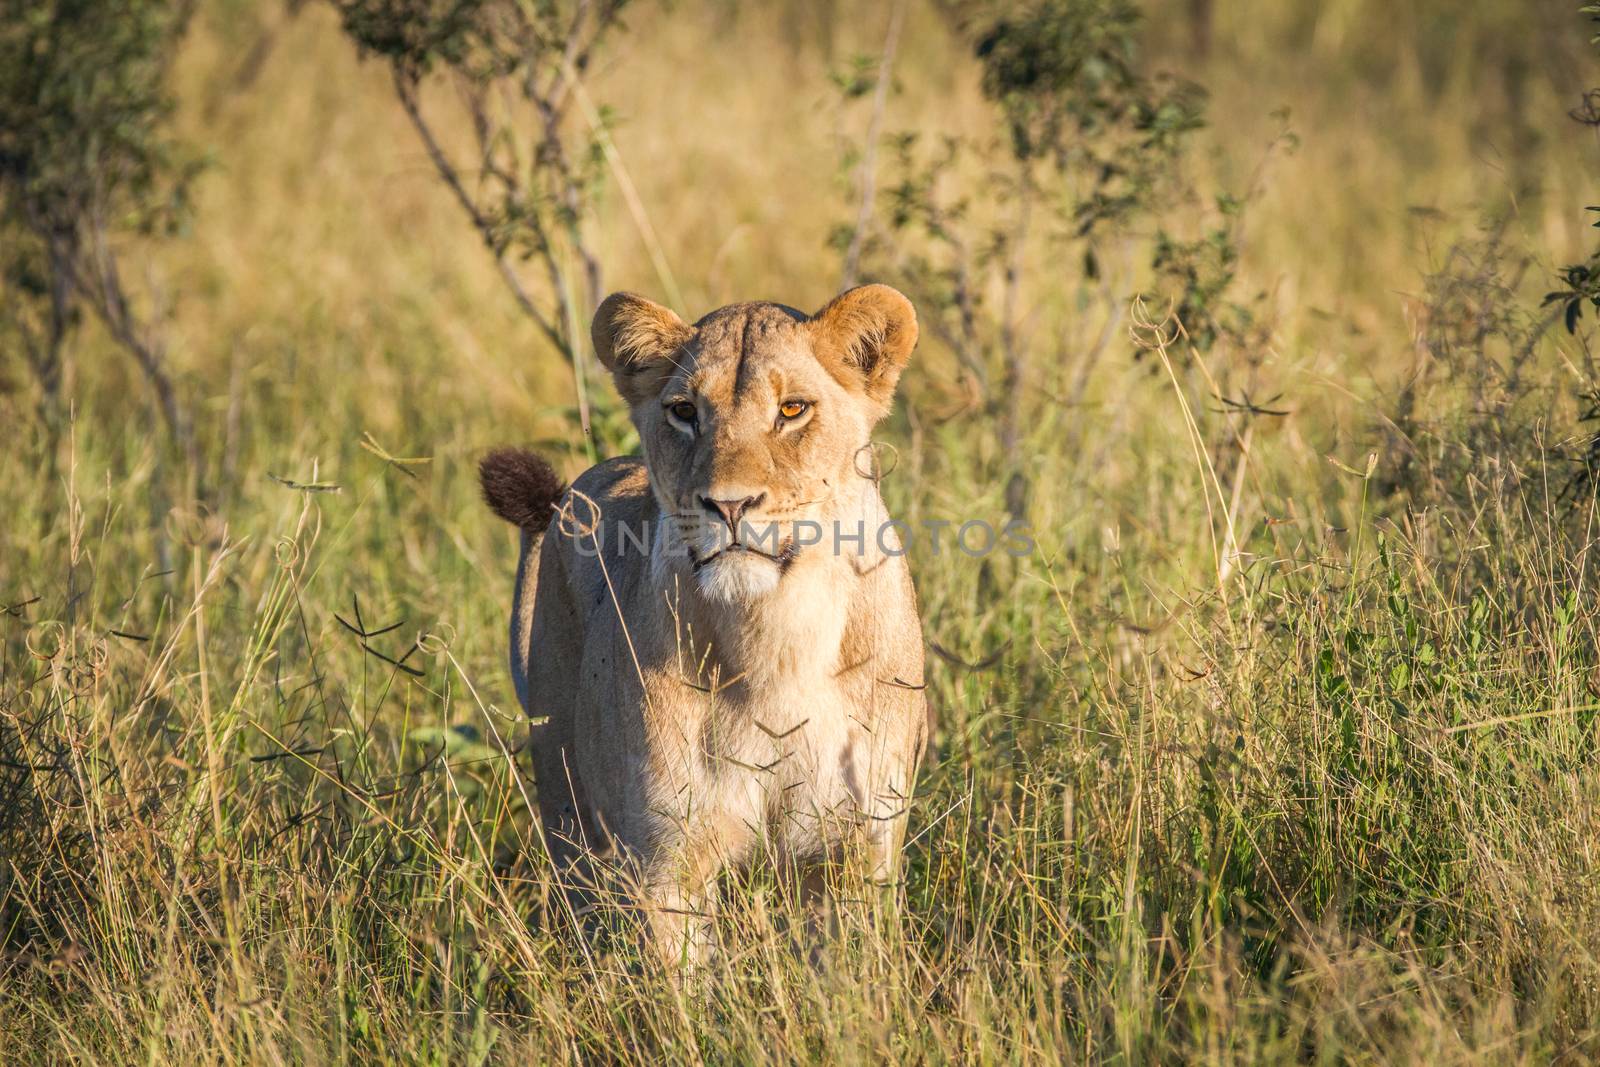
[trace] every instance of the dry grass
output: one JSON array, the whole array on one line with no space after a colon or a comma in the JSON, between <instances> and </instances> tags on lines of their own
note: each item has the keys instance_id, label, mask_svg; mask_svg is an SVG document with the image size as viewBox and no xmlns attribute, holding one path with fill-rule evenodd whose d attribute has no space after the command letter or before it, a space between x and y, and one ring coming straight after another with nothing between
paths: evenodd
<instances>
[{"instance_id":1,"label":"dry grass","mask_svg":"<svg viewBox=\"0 0 1600 1067\"><path fill-rule=\"evenodd\" d=\"M845 892L840 936L814 965L793 941L793 906L760 870L734 884L716 969L689 987L644 966L624 928L574 934L530 837L517 712L502 662L513 539L475 499L472 462L491 443L539 439L573 473L581 464L569 375L517 312L421 152L379 68L359 64L326 10L206 8L178 71L183 130L215 149L193 236L137 258L171 308L167 332L220 485L206 509L182 501L139 382L92 333L76 351L73 436L45 457L25 390L0 396L0 422L17 429L0 468L0 1044L11 1058L57 1062L686 1061L1588 1061L1600 1052L1600 781L1593 501L1559 502L1589 363L1583 339L1547 338L1523 391L1487 412L1424 281L1486 212L1508 217L1508 254L1534 257L1518 298L1534 306L1552 266L1583 255L1595 149L1563 114L1593 68L1579 47L1507 82L1491 44L1583 32L1562 5L1488 5L1451 23L1448 4L1220 5L1211 56L1195 58L1178 4L1151 5L1154 54L1212 88L1212 123L1193 167L1196 187L1247 185L1288 104L1301 150L1272 158L1248 217L1240 290L1269 294L1259 386L1292 414L1246 422L1216 411L1207 384L1243 352L1133 354L1120 338L1075 410L1038 400L1030 418L1038 556L983 564L950 552L913 558L929 639L952 654L929 666L940 757L924 776L898 899ZM693 313L745 297L820 306L839 277L827 231L852 212L836 159L864 116L840 107L826 74L882 38L877 14L834 26L830 55L809 7L681 3L645 12L592 87L623 115L617 141ZM906 519L1001 517L992 431L979 415L945 420L949 355L928 343L884 434L901 456L886 491ZM890 119L900 128L982 129L976 74L928 11L912 7ZM595 235L610 288L659 289L627 211L608 201ZM1081 344L1096 334L1061 287L1038 314ZM256 77L241 81L245 52L266 32L275 40ZM1397 391L1415 377L1411 422L1394 426ZM1223 560L1230 520L1245 556Z\"/></svg>"}]
</instances>

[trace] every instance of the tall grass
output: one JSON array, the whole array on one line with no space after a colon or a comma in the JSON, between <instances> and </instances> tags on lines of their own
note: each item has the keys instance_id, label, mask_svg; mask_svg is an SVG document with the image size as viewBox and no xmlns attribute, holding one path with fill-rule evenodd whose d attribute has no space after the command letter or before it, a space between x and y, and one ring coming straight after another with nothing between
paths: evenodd
<instances>
[{"instance_id":1,"label":"tall grass","mask_svg":"<svg viewBox=\"0 0 1600 1067\"><path fill-rule=\"evenodd\" d=\"M1251 18L1222 12L1210 59L1183 56L1180 10L1152 5L1153 46L1212 88L1214 125L1199 170L1233 186L1255 166L1286 102L1304 147L1270 165L1248 219L1241 281L1271 312L1258 374L1287 415L1242 415L1211 395L1238 352L1195 353L1167 333L1117 339L1076 408L1039 403L1028 426L1036 555L1022 560L919 549L912 559L930 645L929 694L940 722L911 823L904 881L892 899L841 885L838 935L817 950L768 870L731 880L716 962L692 983L654 970L638 952L625 911L575 917L554 893L530 814L520 718L502 663L514 540L475 499L471 460L492 442L537 439L573 473L582 463L565 370L519 317L410 136L380 70L358 64L325 11L224 7L206 14L186 48L178 82L186 131L217 146L194 234L150 265L171 299L172 358L196 402L196 429L222 479L205 507L183 501L139 391L90 334L73 369L71 430L50 464L24 391L0 395L11 437L0 472L0 1046L6 1059L61 1062L685 1061L1586 1061L1600 1054L1600 783L1593 487L1570 490L1589 366L1583 340L1543 336L1512 397L1505 395L1506 337L1454 329L1491 307L1537 309L1541 270L1580 255L1591 156L1556 79L1476 85L1477 132L1452 94L1464 77L1426 19L1382 35L1375 5L1349 0ZM873 17L835 25L830 54L792 11L684 5L638 15L623 56L596 81L625 118L615 137L693 311L752 296L821 305L839 271L826 234L851 208L833 159L858 116L834 108L826 71L883 37ZM948 406L948 356L926 344L884 435L898 454L884 491L907 520L1002 517L992 426ZM899 53L896 124L974 129L985 112L959 48L915 5ZM598 232L611 286L652 287L655 274L626 211ZM1477 288L1450 247L1476 232L1480 210L1506 218L1501 287ZM1540 132L1518 149L1519 189L1485 146L1522 124ZM1491 42L1523 24L1487 11L1462 20ZM1375 89L1365 47L1404 57ZM1102 325L1052 306L1082 347ZM274 39L257 71L240 60L264 32Z\"/></svg>"}]
</instances>

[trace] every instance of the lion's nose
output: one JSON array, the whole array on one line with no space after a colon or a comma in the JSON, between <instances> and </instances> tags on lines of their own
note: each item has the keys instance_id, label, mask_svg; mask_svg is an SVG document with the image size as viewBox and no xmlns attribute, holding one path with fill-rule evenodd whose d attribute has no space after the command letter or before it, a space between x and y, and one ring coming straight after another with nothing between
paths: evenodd
<instances>
[{"instance_id":1,"label":"lion's nose","mask_svg":"<svg viewBox=\"0 0 1600 1067\"><path fill-rule=\"evenodd\" d=\"M767 494L761 493L739 499L723 500L706 497L701 498L702 505L713 514L722 518L737 538L738 525L742 516L762 502Z\"/></svg>"}]
</instances>

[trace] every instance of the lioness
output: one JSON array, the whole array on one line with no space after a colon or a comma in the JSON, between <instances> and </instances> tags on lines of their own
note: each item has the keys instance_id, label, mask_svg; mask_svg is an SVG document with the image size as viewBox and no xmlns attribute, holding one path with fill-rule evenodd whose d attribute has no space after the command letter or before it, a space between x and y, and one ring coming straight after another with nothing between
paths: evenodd
<instances>
[{"instance_id":1,"label":"lioness","mask_svg":"<svg viewBox=\"0 0 1600 1067\"><path fill-rule=\"evenodd\" d=\"M644 455L600 462L565 491L549 466L533 453L502 449L482 460L480 475L489 506L523 530L510 632L510 661L519 698L536 725L533 746L542 821L556 862L567 865L589 850L614 850L630 866L655 945L671 960L703 954L716 875L763 849L816 888L815 864L858 841L875 879L895 872L925 728L922 640L912 580L879 494L868 435L886 411L919 334L913 306L894 288L872 284L844 292L812 317L777 303L748 303L721 308L691 326L666 308L626 292L605 299L592 322L593 346L630 408ZM541 537L554 516L558 532Z\"/></svg>"}]
</instances>

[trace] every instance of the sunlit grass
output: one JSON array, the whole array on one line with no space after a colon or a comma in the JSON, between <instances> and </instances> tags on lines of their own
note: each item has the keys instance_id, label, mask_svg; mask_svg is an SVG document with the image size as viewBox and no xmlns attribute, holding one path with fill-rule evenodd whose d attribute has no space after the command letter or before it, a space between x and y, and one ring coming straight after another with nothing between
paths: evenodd
<instances>
[{"instance_id":1,"label":"sunlit grass","mask_svg":"<svg viewBox=\"0 0 1600 1067\"><path fill-rule=\"evenodd\" d=\"M1120 334L1078 407L1039 402L1028 439L1038 553L1023 560L914 552L938 731L912 817L904 882L889 899L844 883L835 936L819 946L766 869L729 880L715 963L691 981L657 971L639 951L623 906L577 916L551 887L518 760L524 732L503 663L515 538L477 502L472 463L491 443L537 441L572 474L582 467L569 374L518 316L398 114L381 71L359 65L323 10L203 18L179 73L185 128L217 146L193 236L160 253L174 361L192 396L217 488L205 508L186 500L134 375L90 332L76 355L71 433L47 456L24 390L0 395L0 419L16 428L0 467L0 1045L9 1057L57 1062L594 1061L818 1062L1589 1060L1600 1037L1600 790L1592 500L1560 500L1586 356L1579 340L1541 348L1538 415L1504 453L1466 455L1469 384L1435 373L1417 396L1435 479L1408 474L1384 421L1426 328L1422 277L1483 209L1508 210L1507 182L1460 113L1404 72L1371 98L1352 74L1326 94L1304 72L1342 70L1366 7L1332 4L1303 55L1287 55L1275 22L1242 24L1198 75L1215 90L1205 171L1238 187L1278 127L1268 112L1288 102L1304 146L1266 171L1245 238L1245 289L1269 291L1275 329L1259 383L1289 414L1243 419L1210 394L1232 353L1134 355ZM838 278L825 236L847 203L835 139L860 117L836 109L826 70L879 40L876 20L840 21L833 58L790 41L789 17L743 8L731 39L710 12L682 4L670 15L640 13L623 55L595 81L625 118L616 138L694 314L733 298L820 305ZM952 408L948 354L925 343L882 436L898 453L884 492L907 520L1003 517L988 419ZM1555 90L1534 85L1518 106L1549 131L1520 165L1541 176L1540 196L1516 202L1512 239L1546 265L1578 254L1592 163ZM973 127L983 110L954 46L927 21L907 36L895 122ZM610 287L656 285L636 229L618 207L596 229ZM268 25L279 35L253 81L238 81L243 45ZM1052 305L1041 313L1084 344L1101 324ZM601 447L628 443L614 408Z\"/></svg>"}]
</instances>

